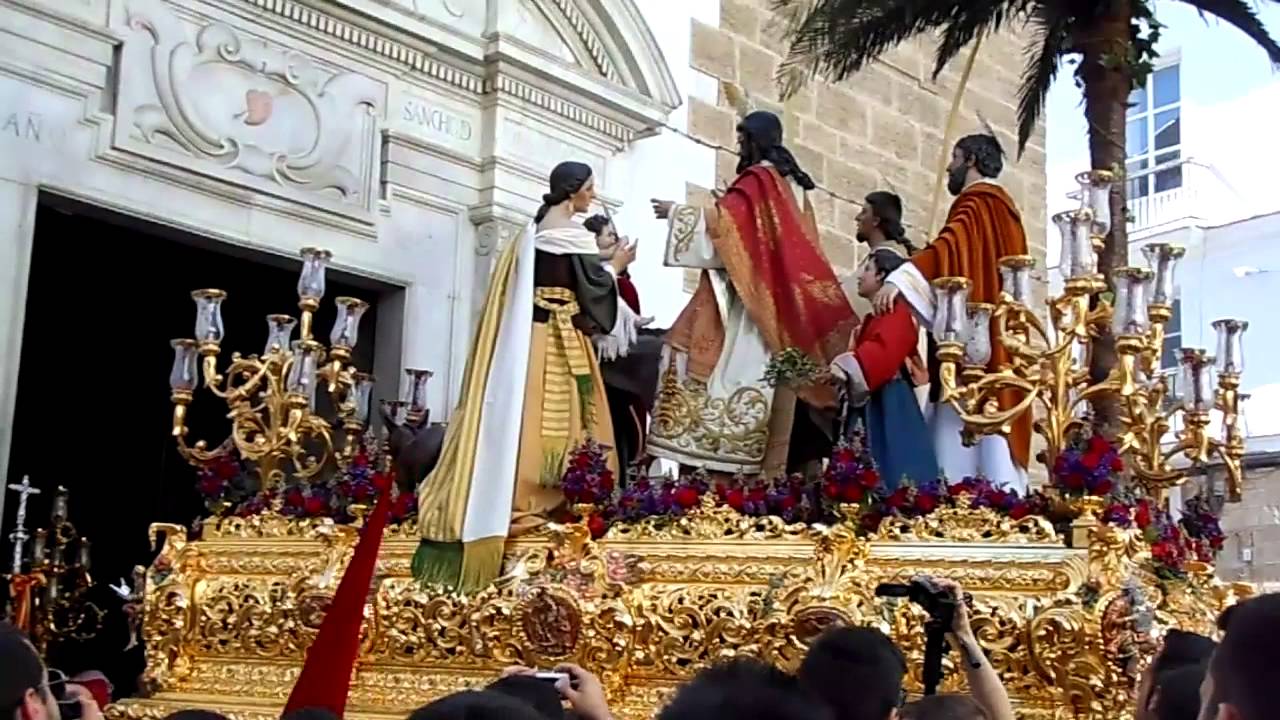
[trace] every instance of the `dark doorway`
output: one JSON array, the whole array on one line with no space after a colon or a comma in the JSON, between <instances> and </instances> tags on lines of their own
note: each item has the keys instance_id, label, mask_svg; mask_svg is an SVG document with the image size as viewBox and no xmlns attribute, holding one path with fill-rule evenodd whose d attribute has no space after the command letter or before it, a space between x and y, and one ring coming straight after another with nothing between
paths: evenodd
<instances>
[{"instance_id":1,"label":"dark doorway","mask_svg":"<svg viewBox=\"0 0 1280 720\"><path fill-rule=\"evenodd\" d=\"M92 540L93 576L99 585L112 584L152 558L146 531L151 522L190 524L205 511L195 487L195 470L179 455L169 434L172 412L167 381L172 360L169 339L192 336L195 311L191 290L214 287L228 292L222 311L226 330L220 367L225 367L231 352L260 353L266 340L267 313L298 314L296 289L299 260L253 253L53 197L43 197L37 211L7 483L19 483L25 475L43 492L29 503L27 529L46 526L55 488L61 484L70 490L70 518L82 535ZM372 303L362 322L354 364L372 370L378 296L389 289L330 272L325 301L315 320L316 338L326 342L335 316L333 298L344 294ZM227 436L226 404L207 391L198 391L188 416L189 442L204 439L214 448ZM5 504L4 528L12 528L18 499L11 492Z\"/></svg>"}]
</instances>

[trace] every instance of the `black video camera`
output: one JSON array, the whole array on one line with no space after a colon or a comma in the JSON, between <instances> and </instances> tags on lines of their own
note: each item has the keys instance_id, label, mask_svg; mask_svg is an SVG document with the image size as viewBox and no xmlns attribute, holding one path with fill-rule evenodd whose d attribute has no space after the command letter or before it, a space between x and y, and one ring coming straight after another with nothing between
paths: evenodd
<instances>
[{"instance_id":1,"label":"black video camera","mask_svg":"<svg viewBox=\"0 0 1280 720\"><path fill-rule=\"evenodd\" d=\"M875 588L875 595L881 597L902 597L922 607L934 622L941 626L946 631L950 631L953 624L957 603L961 601L948 589L940 587L930 576L917 576L908 583L882 583Z\"/></svg>"},{"instance_id":2,"label":"black video camera","mask_svg":"<svg viewBox=\"0 0 1280 720\"><path fill-rule=\"evenodd\" d=\"M923 608L929 617L924 626L926 640L922 676L925 695L934 695L943 677L942 657L947 651L945 636L952 628L958 603L963 601L950 590L941 587L929 576L917 576L908 583L882 583L876 587L875 595L881 597L904 597Z\"/></svg>"}]
</instances>

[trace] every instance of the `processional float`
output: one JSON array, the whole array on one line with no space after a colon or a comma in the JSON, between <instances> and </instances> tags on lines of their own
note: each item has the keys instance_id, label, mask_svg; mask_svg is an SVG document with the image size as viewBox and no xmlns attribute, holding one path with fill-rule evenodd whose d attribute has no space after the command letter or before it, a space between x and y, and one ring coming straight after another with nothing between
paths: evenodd
<instances>
[{"instance_id":1,"label":"processional float","mask_svg":"<svg viewBox=\"0 0 1280 720\"><path fill-rule=\"evenodd\" d=\"M389 527L365 612L361 650L347 711L352 717L396 717L437 695L488 683L503 666L577 662L601 675L619 717L649 717L669 693L701 667L733 654L750 654L794 668L812 639L834 624L872 624L891 633L910 658L908 685L918 692L925 616L918 606L876 598L876 585L928 574L957 579L974 597L971 625L1024 718L1113 718L1128 713L1137 672L1162 631L1173 626L1211 634L1219 610L1252 592L1245 584L1223 584L1211 572L1216 523L1201 502L1179 520L1167 512L1168 490L1183 483L1192 468L1218 458L1227 471L1227 499L1239 499L1243 442L1238 422L1244 321L1219 320L1217 355L1183 348L1178 398L1158 366L1180 248L1158 244L1145 248L1150 267L1118 269L1111 298L1096 270L1096 250L1108 229L1109 173L1082 174L1082 208L1055 218L1062 232L1065 290L1036 309L1029 256L1002 259L1003 293L995 306L967 302L963 278L935 281L943 398L961 413L970 436L1007 432L1015 416L1032 411L1051 479L1043 493L1020 499L973 479L951 488L921 478L913 488L883 497L849 447L817 479L740 480L742 487L714 488L698 478L677 480L662 510L645 516L611 487L573 496L575 516L509 543L503 575L491 588L467 597L419 585L409 566L419 539L412 517ZM368 431L373 379L349 366L364 302L341 297L328 350L312 337L311 318L324 296L325 251L307 250L299 283L301 339L293 340L294 318L271 315L266 350L219 369L222 292L198 290L196 337L173 341L173 433L188 460L204 469L233 455L257 476L259 500L215 505L197 540L180 526L152 526L164 542L146 576L144 629L149 697L112 706L114 718L158 718L181 707L213 708L244 719L277 717L351 551L362 512L303 512L296 501L329 470L346 483L363 464L387 462L379 439ZM202 393L226 401L233 432L219 448L186 444L185 410ZM1089 438L1089 404L1109 398L1118 414L1115 442ZM410 399L386 406L398 422L425 411L427 371L410 371ZM1119 362L1106 378L1095 382L1088 371L1094 345L1105 333L1114 336ZM993 339L1009 349L1009 362L994 373L985 371ZM321 418L315 396L321 386L332 394L336 419ZM1001 412L994 394L1012 387L1024 400ZM950 657L944 691L962 684ZM865 486L851 497L840 485L851 477ZM1222 437L1210 436L1213 412L1221 415ZM599 505L615 507L604 524Z\"/></svg>"}]
</instances>

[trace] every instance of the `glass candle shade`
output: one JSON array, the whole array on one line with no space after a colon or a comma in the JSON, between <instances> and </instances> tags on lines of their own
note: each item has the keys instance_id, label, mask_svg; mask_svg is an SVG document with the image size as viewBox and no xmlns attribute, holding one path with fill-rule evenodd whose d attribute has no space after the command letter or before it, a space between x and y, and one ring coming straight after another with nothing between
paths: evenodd
<instances>
[{"instance_id":1,"label":"glass candle shade","mask_svg":"<svg viewBox=\"0 0 1280 720\"><path fill-rule=\"evenodd\" d=\"M291 349L292 335L297 323L297 319L285 314L270 314L265 317L268 325L268 335L263 354L265 356L275 352L283 353Z\"/></svg>"},{"instance_id":2,"label":"glass candle shade","mask_svg":"<svg viewBox=\"0 0 1280 720\"><path fill-rule=\"evenodd\" d=\"M403 425L407 422L407 418L409 403L405 401L397 400L381 400L381 406L384 417L394 426L398 427Z\"/></svg>"},{"instance_id":3,"label":"glass candle shade","mask_svg":"<svg viewBox=\"0 0 1280 720\"><path fill-rule=\"evenodd\" d=\"M1032 294L1031 289L1032 285L1031 271L1034 266L1034 259L1028 255L1005 256L999 260L1001 283L1002 291L1015 302L1025 306L1030 305Z\"/></svg>"},{"instance_id":4,"label":"glass candle shade","mask_svg":"<svg viewBox=\"0 0 1280 720\"><path fill-rule=\"evenodd\" d=\"M1060 234L1061 240L1061 250L1059 262L1059 271L1065 279L1087 278L1095 274L1097 266L1097 257L1092 241L1092 228L1094 217L1092 211L1086 208L1055 214L1052 219Z\"/></svg>"},{"instance_id":5,"label":"glass candle shade","mask_svg":"<svg viewBox=\"0 0 1280 720\"><path fill-rule=\"evenodd\" d=\"M330 345L351 348L355 346L358 340L359 323L364 313L370 306L365 301L349 297L337 297L335 301L337 315L330 336Z\"/></svg>"},{"instance_id":6,"label":"glass candle shade","mask_svg":"<svg viewBox=\"0 0 1280 720\"><path fill-rule=\"evenodd\" d=\"M991 329L991 320L995 307L987 303L967 303L967 331L965 353L965 364L975 366L986 366L990 360L992 352Z\"/></svg>"},{"instance_id":7,"label":"glass candle shade","mask_svg":"<svg viewBox=\"0 0 1280 720\"><path fill-rule=\"evenodd\" d=\"M1243 345L1243 337L1249 326L1248 321L1228 318L1216 320L1211 324L1217 334L1217 346L1216 357L1217 369L1220 373L1238 375L1243 373L1245 365Z\"/></svg>"},{"instance_id":8,"label":"glass candle shade","mask_svg":"<svg viewBox=\"0 0 1280 720\"><path fill-rule=\"evenodd\" d=\"M173 362L169 378L169 382L172 392L192 392L197 384L197 343L190 339L174 339L169 342L174 352Z\"/></svg>"},{"instance_id":9,"label":"glass candle shade","mask_svg":"<svg viewBox=\"0 0 1280 720\"><path fill-rule=\"evenodd\" d=\"M83 537L79 539L78 550L78 564L82 570L88 572L91 568L91 543L87 538Z\"/></svg>"},{"instance_id":10,"label":"glass candle shade","mask_svg":"<svg viewBox=\"0 0 1280 720\"><path fill-rule=\"evenodd\" d=\"M1176 267L1185 254L1185 248L1165 243L1153 243L1143 246L1141 250L1153 275L1152 288L1149 299L1150 303L1160 305L1172 305L1175 298Z\"/></svg>"},{"instance_id":11,"label":"glass candle shade","mask_svg":"<svg viewBox=\"0 0 1280 720\"><path fill-rule=\"evenodd\" d=\"M409 413L420 417L427 411L428 393L428 387L429 381L433 375L432 371L419 369L406 369L405 372L409 379Z\"/></svg>"},{"instance_id":12,"label":"glass candle shade","mask_svg":"<svg viewBox=\"0 0 1280 720\"><path fill-rule=\"evenodd\" d=\"M1207 412L1212 409L1214 401L1213 359L1207 356L1203 349L1195 348L1181 348L1179 352L1181 369L1181 398L1186 411Z\"/></svg>"},{"instance_id":13,"label":"glass candle shade","mask_svg":"<svg viewBox=\"0 0 1280 720\"><path fill-rule=\"evenodd\" d=\"M195 322L195 340L199 343L220 343L224 334L224 327L220 307L227 294L223 291L216 289L202 289L191 292L191 296L195 302L197 310Z\"/></svg>"},{"instance_id":14,"label":"glass candle shade","mask_svg":"<svg viewBox=\"0 0 1280 720\"><path fill-rule=\"evenodd\" d=\"M68 490L64 487L59 486L56 491L52 505L50 516L52 525L58 526L68 518L69 506L69 495Z\"/></svg>"},{"instance_id":15,"label":"glass candle shade","mask_svg":"<svg viewBox=\"0 0 1280 720\"><path fill-rule=\"evenodd\" d=\"M309 403L313 404L319 358L318 345L313 342L300 342L294 344L292 363L286 382L288 392L302 395L308 398Z\"/></svg>"},{"instance_id":16,"label":"glass candle shade","mask_svg":"<svg viewBox=\"0 0 1280 720\"><path fill-rule=\"evenodd\" d=\"M968 318L967 307L970 285L968 279L957 277L942 277L932 282L935 300L935 306L932 332L937 342L963 342L966 337L967 322Z\"/></svg>"},{"instance_id":17,"label":"glass candle shade","mask_svg":"<svg viewBox=\"0 0 1280 720\"><path fill-rule=\"evenodd\" d=\"M43 563L46 559L48 532L44 529L38 529L35 533L33 538L32 553L32 564L34 565Z\"/></svg>"},{"instance_id":18,"label":"glass candle shade","mask_svg":"<svg viewBox=\"0 0 1280 720\"><path fill-rule=\"evenodd\" d=\"M355 373L351 398L354 405L353 420L362 426L368 426L369 417L371 398L375 382L375 378L371 375L366 373Z\"/></svg>"},{"instance_id":19,"label":"glass candle shade","mask_svg":"<svg viewBox=\"0 0 1280 720\"><path fill-rule=\"evenodd\" d=\"M1145 334L1149 326L1147 293L1150 287L1152 272L1144 268L1124 267L1113 272L1115 291L1112 321L1112 333L1117 336L1132 336Z\"/></svg>"},{"instance_id":20,"label":"glass candle shade","mask_svg":"<svg viewBox=\"0 0 1280 720\"><path fill-rule=\"evenodd\" d=\"M297 287L297 291L300 299L319 301L325 294L325 275L327 267L332 255L330 251L307 246L300 251L303 262Z\"/></svg>"},{"instance_id":21,"label":"glass candle shade","mask_svg":"<svg viewBox=\"0 0 1280 720\"><path fill-rule=\"evenodd\" d=\"M1076 180L1080 185L1083 207L1089 209L1092 213L1092 233L1101 236L1107 235L1111 227L1110 198L1112 187L1114 183L1114 176L1110 171L1100 170L1094 170L1078 174Z\"/></svg>"}]
</instances>

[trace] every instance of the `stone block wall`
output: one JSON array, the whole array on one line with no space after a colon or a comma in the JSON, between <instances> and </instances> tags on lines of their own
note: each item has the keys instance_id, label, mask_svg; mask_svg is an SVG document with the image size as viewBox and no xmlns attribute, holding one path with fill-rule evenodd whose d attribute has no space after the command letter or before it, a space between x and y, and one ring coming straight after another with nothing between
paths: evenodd
<instances>
[{"instance_id":1,"label":"stone block wall","mask_svg":"<svg viewBox=\"0 0 1280 720\"><path fill-rule=\"evenodd\" d=\"M1276 589L1280 582L1280 460L1273 460L1267 464L1247 469L1242 502L1225 506L1222 513L1222 525L1227 541L1217 563L1219 575L1226 580L1242 580L1268 585Z\"/></svg>"},{"instance_id":2,"label":"stone block wall","mask_svg":"<svg viewBox=\"0 0 1280 720\"><path fill-rule=\"evenodd\" d=\"M822 189L812 196L822 233L824 247L840 275L850 274L860 260L853 221L867 191L891 188L903 197L908 231L916 244L926 243L927 217L936 177L946 121L968 49L934 83L930 78L934 44L929 37L905 44L843 83L815 82L784 104L780 100L773 76L786 51L782 30L769 11L770 0L721 0L719 27L694 21L691 30L691 63L694 68L721 81L732 82L746 92L756 107L776 111L784 118L786 143ZM1011 156L1002 180L1022 209L1033 254L1043 261L1046 216L1044 130L1039 128L1020 162L1014 159L1016 90L1022 63L1021 39L1010 33L985 39L963 97L956 136L981 129L980 116L992 125ZM717 182L724 185L733 178L736 115L721 90L716 105L690 97L687 108L690 132L697 138L727 148L718 153ZM941 222L949 198L943 190L937 222Z\"/></svg>"}]
</instances>

